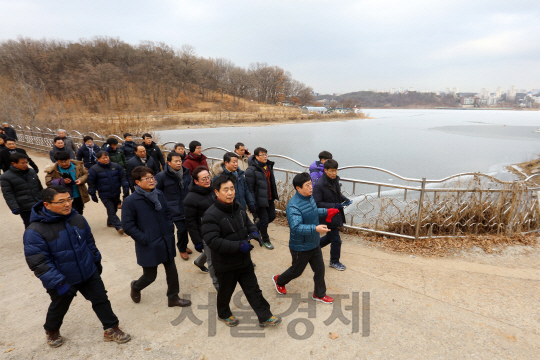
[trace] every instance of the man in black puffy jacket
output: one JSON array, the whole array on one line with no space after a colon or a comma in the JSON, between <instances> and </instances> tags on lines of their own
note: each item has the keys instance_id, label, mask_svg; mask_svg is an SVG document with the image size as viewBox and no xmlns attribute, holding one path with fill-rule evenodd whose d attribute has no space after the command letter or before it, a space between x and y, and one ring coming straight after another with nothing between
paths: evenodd
<instances>
[{"instance_id":1,"label":"man in black puffy jacket","mask_svg":"<svg viewBox=\"0 0 540 360\"><path fill-rule=\"evenodd\" d=\"M142 135L143 142L144 148L145 146L147 156L152 158L159 168L160 172L162 167L163 169L165 165L165 160L162 153L160 148L158 147L156 143L152 141L152 136L148 133Z\"/></svg>"},{"instance_id":2,"label":"man in black puffy jacket","mask_svg":"<svg viewBox=\"0 0 540 360\"><path fill-rule=\"evenodd\" d=\"M176 226L177 232L177 246L182 258L186 261L189 257L187 254L192 252L187 247L189 241L188 232L185 224L184 205L184 200L188 193L189 186L191 182L191 177L188 170L182 166L182 160L180 155L172 152L167 155L167 163L163 171L159 173L155 176L156 180L156 189L162 191L167 201L172 220ZM201 271L208 272L204 265Z\"/></svg>"},{"instance_id":3,"label":"man in black puffy jacket","mask_svg":"<svg viewBox=\"0 0 540 360\"><path fill-rule=\"evenodd\" d=\"M267 150L261 147L254 149L254 155L248 159L249 165L245 172L245 177L250 191L254 199L259 220L256 225L261 233L263 244L267 249L271 250L275 247L271 244L268 232L268 225L275 220L276 216L275 205L275 201L279 200L276 183L273 170L274 162L268 160Z\"/></svg>"},{"instance_id":4,"label":"man in black puffy jacket","mask_svg":"<svg viewBox=\"0 0 540 360\"><path fill-rule=\"evenodd\" d=\"M5 141L5 149L0 151L0 164L4 173L9 169L11 165L10 156L15 153L19 153L27 155L25 150L16 146L16 140L12 138L7 138ZM37 175L39 171L37 166L29 156L28 161L29 165L33 168Z\"/></svg>"},{"instance_id":5,"label":"man in black puffy jacket","mask_svg":"<svg viewBox=\"0 0 540 360\"><path fill-rule=\"evenodd\" d=\"M126 175L131 191L134 192L135 184L131 176L131 172L137 167L141 166L145 166L151 168L157 175L160 171L159 163L156 163L152 157L147 156L146 150L143 145L135 145L135 156L128 160L126 164Z\"/></svg>"},{"instance_id":6,"label":"man in black puffy jacket","mask_svg":"<svg viewBox=\"0 0 540 360\"><path fill-rule=\"evenodd\" d=\"M184 201L184 207L185 221L188 232L196 250L203 253L193 263L201 269L207 262L209 271L214 287L218 289L218 282L213 268L211 255L209 249L203 240L201 229L201 220L205 212L213 203L213 192L211 186L211 177L206 167L201 166L194 169L192 176L193 180L189 188L189 192Z\"/></svg>"},{"instance_id":7,"label":"man in black puffy jacket","mask_svg":"<svg viewBox=\"0 0 540 360\"><path fill-rule=\"evenodd\" d=\"M96 194L96 190L101 200L107 211L107 226L115 228L119 234L124 234L121 221L116 214L120 200L120 194L122 188L125 198L129 193L129 186L122 168L119 164L110 161L107 151L99 151L96 155L97 163L90 168L88 172L88 191L93 201L97 203L98 199Z\"/></svg>"},{"instance_id":8,"label":"man in black puffy jacket","mask_svg":"<svg viewBox=\"0 0 540 360\"><path fill-rule=\"evenodd\" d=\"M343 211L343 207L353 203L341 193L341 189L339 181L338 170L338 161L329 158L324 164L324 174L317 182L313 188L313 196L318 208L336 209L340 212L340 216L334 216L330 222L325 222L328 227L331 231L320 239L320 246L322 248L330 244L330 261L329 266L340 271L344 271L347 267L340 262L341 239L339 233L339 227L343 227L344 216Z\"/></svg>"},{"instance_id":9,"label":"man in black puffy jacket","mask_svg":"<svg viewBox=\"0 0 540 360\"><path fill-rule=\"evenodd\" d=\"M0 177L1 188L4 198L12 213L16 215L20 215L24 222L25 228L29 227L31 210L34 205L41 200L41 195L42 185L35 171L27 166L29 159L27 155L18 152L11 155L10 159L11 163L11 168Z\"/></svg>"},{"instance_id":10,"label":"man in black puffy jacket","mask_svg":"<svg viewBox=\"0 0 540 360\"><path fill-rule=\"evenodd\" d=\"M104 341L113 341L119 343L125 343L131 339L130 335L123 332L118 326L119 322L112 309L102 278L101 254L97 248L90 228L84 217L72 209L72 199L66 187L53 186L42 191L43 202L38 203L32 208L31 223L23 235L24 251L27 263L30 268L41 281L51 299L44 326L46 333L48 345L53 348L61 346L64 342L59 330L75 296L80 292L84 298L92 303L92 307L102 324L104 331Z\"/></svg>"},{"instance_id":11,"label":"man in black puffy jacket","mask_svg":"<svg viewBox=\"0 0 540 360\"><path fill-rule=\"evenodd\" d=\"M137 144L132 140L132 135L129 133L124 133L123 137L124 137L125 141L121 147L123 151L127 161L128 161L135 156L136 149L135 148Z\"/></svg>"},{"instance_id":12,"label":"man in black puffy jacket","mask_svg":"<svg viewBox=\"0 0 540 360\"><path fill-rule=\"evenodd\" d=\"M238 203L234 201L235 195L235 179L227 175L222 175L214 180L214 191L217 198L204 214L202 221L202 232L204 240L210 249L214 267L219 285L217 297L217 305L218 319L228 326L236 326L239 322L232 313L229 304L237 284L240 285L250 305L256 313L261 327L278 325L281 321L280 317L273 316L269 304L263 296L258 284L250 254L252 246L248 241L259 236L256 228Z\"/></svg>"}]
</instances>

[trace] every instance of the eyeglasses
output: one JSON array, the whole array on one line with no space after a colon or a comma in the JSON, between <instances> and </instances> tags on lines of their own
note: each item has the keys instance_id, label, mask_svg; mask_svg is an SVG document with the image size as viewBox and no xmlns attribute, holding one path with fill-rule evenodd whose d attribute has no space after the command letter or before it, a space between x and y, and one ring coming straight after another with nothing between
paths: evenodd
<instances>
[{"instance_id":1,"label":"eyeglasses","mask_svg":"<svg viewBox=\"0 0 540 360\"><path fill-rule=\"evenodd\" d=\"M155 181L155 177L153 176L149 176L151 177L147 177L140 180L144 180L148 182L153 182Z\"/></svg>"},{"instance_id":2,"label":"eyeglasses","mask_svg":"<svg viewBox=\"0 0 540 360\"><path fill-rule=\"evenodd\" d=\"M212 177L209 176L201 178L201 181L205 181L203 182L209 181L212 179L210 178Z\"/></svg>"},{"instance_id":3,"label":"eyeglasses","mask_svg":"<svg viewBox=\"0 0 540 360\"><path fill-rule=\"evenodd\" d=\"M73 202L73 198L68 198L68 199L57 202L48 202L51 204L58 204L63 205L61 204L71 203Z\"/></svg>"}]
</instances>

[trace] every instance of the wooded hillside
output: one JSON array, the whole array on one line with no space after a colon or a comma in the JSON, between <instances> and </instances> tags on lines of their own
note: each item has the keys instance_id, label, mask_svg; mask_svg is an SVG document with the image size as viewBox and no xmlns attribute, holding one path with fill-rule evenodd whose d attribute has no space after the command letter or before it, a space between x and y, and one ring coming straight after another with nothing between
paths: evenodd
<instances>
[{"instance_id":1,"label":"wooded hillside","mask_svg":"<svg viewBox=\"0 0 540 360\"><path fill-rule=\"evenodd\" d=\"M255 63L246 68L236 66L227 59L202 58L196 54L193 47L186 45L178 49L166 44L145 41L135 46L115 38L98 37L74 42L56 40L37 40L21 38L0 43L0 116L4 121L34 123L36 119L58 117L65 114L85 112L94 114L131 113L172 110L177 111L190 111L195 101L221 101L226 94L228 99L232 98L231 107L238 106L242 98L266 104L277 104L287 100L306 105L311 99L312 88L294 79L291 74L278 66L271 66L265 63Z\"/></svg>"}]
</instances>

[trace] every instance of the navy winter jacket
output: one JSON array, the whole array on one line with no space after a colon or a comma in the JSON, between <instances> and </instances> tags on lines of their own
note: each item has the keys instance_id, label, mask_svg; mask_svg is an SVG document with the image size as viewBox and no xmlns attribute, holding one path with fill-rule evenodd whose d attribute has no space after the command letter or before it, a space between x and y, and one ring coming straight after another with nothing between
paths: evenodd
<instances>
[{"instance_id":1,"label":"navy winter jacket","mask_svg":"<svg viewBox=\"0 0 540 360\"><path fill-rule=\"evenodd\" d=\"M319 218L327 216L327 210L323 208L318 208L312 196L307 197L296 192L289 202L286 209L287 219L289 224L290 232L289 248L294 251L309 251L319 246L320 242L319 234L315 230L319 223Z\"/></svg>"},{"instance_id":2,"label":"navy winter jacket","mask_svg":"<svg viewBox=\"0 0 540 360\"><path fill-rule=\"evenodd\" d=\"M135 142L131 141L125 141L123 145L121 147L127 160L129 160L135 156L136 148L134 148L138 145Z\"/></svg>"},{"instance_id":3,"label":"navy winter jacket","mask_svg":"<svg viewBox=\"0 0 540 360\"><path fill-rule=\"evenodd\" d=\"M33 207L30 219L31 223L24 233L23 239L25 256L28 266L41 281L46 289L56 289L63 284L69 284L74 285L88 280L97 269L96 263L101 262L101 255L97 248L90 228L84 217L72 209L71 213L66 216L54 213L44 208L43 203L39 202Z\"/></svg>"},{"instance_id":4,"label":"navy winter jacket","mask_svg":"<svg viewBox=\"0 0 540 360\"><path fill-rule=\"evenodd\" d=\"M339 175L333 182L325 173L317 182L313 188L313 196L318 208L333 208L341 209L341 203L350 200L342 194L339 182ZM332 218L331 223L323 222L330 228L334 228L343 226L343 220L342 216L337 215Z\"/></svg>"},{"instance_id":5,"label":"navy winter jacket","mask_svg":"<svg viewBox=\"0 0 540 360\"><path fill-rule=\"evenodd\" d=\"M147 267L154 267L166 262L173 260L176 255L174 228L165 197L160 190L154 189L158 194L158 199L162 207L159 211L155 210L155 205L140 194L136 192L127 197L122 206L122 226L125 233L132 237L135 242L135 247L138 266Z\"/></svg>"},{"instance_id":6,"label":"navy winter jacket","mask_svg":"<svg viewBox=\"0 0 540 360\"><path fill-rule=\"evenodd\" d=\"M93 151L92 157L90 154L90 151L86 144L83 144L78 150L76 156L77 160L81 161L82 160L84 164L85 168L89 169L89 168L97 163L97 158L96 160L95 156L100 150L100 147L94 143L92 147Z\"/></svg>"},{"instance_id":7,"label":"navy winter jacket","mask_svg":"<svg viewBox=\"0 0 540 360\"><path fill-rule=\"evenodd\" d=\"M156 188L162 191L166 199L173 222L185 219L184 212L184 200L188 193L190 183L192 178L189 173L189 169L182 167L180 171L183 171L183 189L180 185L179 182L174 173L171 172L168 164L166 164L164 170L155 176L156 180Z\"/></svg>"},{"instance_id":8,"label":"navy winter jacket","mask_svg":"<svg viewBox=\"0 0 540 360\"><path fill-rule=\"evenodd\" d=\"M121 189L124 188L124 194L127 194L129 186L122 168L119 164L112 162L108 164L97 163L90 168L88 172L88 179L87 181L89 194L93 196L97 191L100 198L105 199L117 198L121 193Z\"/></svg>"},{"instance_id":9,"label":"navy winter jacket","mask_svg":"<svg viewBox=\"0 0 540 360\"><path fill-rule=\"evenodd\" d=\"M236 172L236 177L232 173L226 169L223 161L215 163L211 170L215 173L214 179L223 174L232 176L236 178L235 189L235 201L239 203L244 211L248 210L247 209L247 205L251 206L255 205L253 197L248 187L245 177L245 173L239 167Z\"/></svg>"}]
</instances>

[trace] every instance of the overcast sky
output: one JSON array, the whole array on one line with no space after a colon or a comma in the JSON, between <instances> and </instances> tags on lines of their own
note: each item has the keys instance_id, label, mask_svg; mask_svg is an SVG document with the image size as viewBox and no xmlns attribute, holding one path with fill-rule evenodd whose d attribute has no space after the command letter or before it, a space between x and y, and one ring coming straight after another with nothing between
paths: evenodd
<instances>
[{"instance_id":1,"label":"overcast sky","mask_svg":"<svg viewBox=\"0 0 540 360\"><path fill-rule=\"evenodd\" d=\"M479 91L484 87L493 92L498 85L505 91L512 85L526 89L540 88L540 1L500 0L479 1L395 0L274 1L240 0L217 1L211 0L186 1L176 0L130 1L98 0L61 1L57 0L0 0L0 41L22 37L70 40L100 36L117 37L128 43L137 44L142 40L161 41L178 48L186 43L194 47L199 56L227 58L239 66L248 67L251 62L263 62L279 66L291 72L294 78L311 86L319 93L340 93L370 89L384 90L393 87L413 87L417 90L444 90L448 87L456 87L463 91Z\"/></svg>"}]
</instances>

